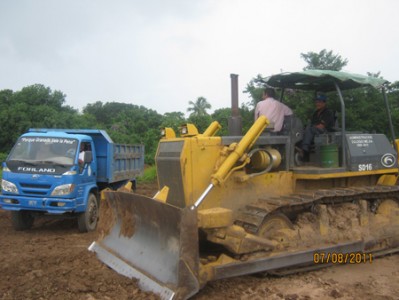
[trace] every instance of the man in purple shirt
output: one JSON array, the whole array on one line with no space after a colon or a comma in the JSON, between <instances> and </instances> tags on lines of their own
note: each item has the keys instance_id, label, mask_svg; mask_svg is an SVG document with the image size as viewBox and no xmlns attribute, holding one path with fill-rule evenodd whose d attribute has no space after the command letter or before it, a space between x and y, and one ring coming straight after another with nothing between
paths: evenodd
<instances>
[{"instance_id":1,"label":"man in purple shirt","mask_svg":"<svg viewBox=\"0 0 399 300\"><path fill-rule=\"evenodd\" d=\"M263 93L263 100L257 103L255 110L255 121L259 116L264 115L272 123L274 124L273 132L277 132L281 131L283 124L285 115L286 117L293 114L292 110L287 106L279 101L275 99L275 90L271 88L266 88Z\"/></svg>"}]
</instances>

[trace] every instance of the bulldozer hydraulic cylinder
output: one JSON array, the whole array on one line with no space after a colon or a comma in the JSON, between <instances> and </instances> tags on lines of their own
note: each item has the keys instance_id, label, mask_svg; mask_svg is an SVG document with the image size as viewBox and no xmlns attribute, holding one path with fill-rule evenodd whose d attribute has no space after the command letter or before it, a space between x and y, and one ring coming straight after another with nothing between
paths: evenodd
<instances>
[{"instance_id":1,"label":"bulldozer hydraulic cylinder","mask_svg":"<svg viewBox=\"0 0 399 300\"><path fill-rule=\"evenodd\" d=\"M257 119L257 120L252 126L246 134L241 140L235 148L229 155L218 170L214 175L212 175L211 183L201 195L191 208L193 210L199 207L202 202L215 185L219 184L225 180L226 180L228 174L235 164L254 143L265 128L269 123L266 117L262 116Z\"/></svg>"},{"instance_id":2,"label":"bulldozer hydraulic cylinder","mask_svg":"<svg viewBox=\"0 0 399 300\"><path fill-rule=\"evenodd\" d=\"M198 199L191 208L192 210L198 208L198 207L205 198L210 191L211 191L214 186L212 183L211 183Z\"/></svg>"},{"instance_id":3,"label":"bulldozer hydraulic cylinder","mask_svg":"<svg viewBox=\"0 0 399 300\"><path fill-rule=\"evenodd\" d=\"M214 175L212 175L212 184L215 185L222 183L226 178L230 171L236 163L244 154L249 148L251 148L259 136L263 131L269 123L266 117L260 116L245 135L226 159Z\"/></svg>"}]
</instances>

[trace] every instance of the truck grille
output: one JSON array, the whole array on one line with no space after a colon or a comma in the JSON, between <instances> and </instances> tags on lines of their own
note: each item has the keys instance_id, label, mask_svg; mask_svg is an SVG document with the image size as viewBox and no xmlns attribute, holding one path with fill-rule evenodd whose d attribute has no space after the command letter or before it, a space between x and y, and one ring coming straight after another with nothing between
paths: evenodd
<instances>
[{"instance_id":1,"label":"truck grille","mask_svg":"<svg viewBox=\"0 0 399 300\"><path fill-rule=\"evenodd\" d=\"M51 187L51 184L47 184L25 183L21 183L20 185L22 190L22 194L26 195L43 196L48 195L49 191Z\"/></svg>"},{"instance_id":2,"label":"truck grille","mask_svg":"<svg viewBox=\"0 0 399 300\"><path fill-rule=\"evenodd\" d=\"M21 187L23 188L27 188L42 189L47 189L51 188L51 185L49 184L35 184L21 183Z\"/></svg>"}]
</instances>

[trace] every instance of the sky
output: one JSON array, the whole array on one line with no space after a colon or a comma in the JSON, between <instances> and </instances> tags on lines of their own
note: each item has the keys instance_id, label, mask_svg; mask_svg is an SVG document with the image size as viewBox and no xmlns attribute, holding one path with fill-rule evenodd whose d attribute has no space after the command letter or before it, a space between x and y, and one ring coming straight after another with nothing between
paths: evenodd
<instances>
[{"instance_id":1,"label":"sky","mask_svg":"<svg viewBox=\"0 0 399 300\"><path fill-rule=\"evenodd\" d=\"M361 74L380 72L381 76L392 82L399 80L399 1L393 0L222 0L122 0L111 1L100 0L0 0L0 90L7 89L17 91L26 86L39 83L66 94L66 104L81 111L86 105L97 101L130 103L152 109L161 114L177 111L186 113L190 101L194 102L199 97L205 97L212 106L211 112L218 108L230 107L231 99L230 74L239 74L239 102L249 102L248 95L243 92L250 80L260 74L267 76L278 73L300 71L307 65L300 55L309 51L318 52L324 49L331 50L349 61L344 71Z\"/></svg>"}]
</instances>

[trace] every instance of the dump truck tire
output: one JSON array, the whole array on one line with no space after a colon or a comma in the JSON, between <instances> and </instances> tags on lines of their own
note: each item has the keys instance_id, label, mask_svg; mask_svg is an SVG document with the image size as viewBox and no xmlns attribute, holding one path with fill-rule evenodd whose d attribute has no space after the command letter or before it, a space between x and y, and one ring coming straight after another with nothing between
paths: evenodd
<instances>
[{"instance_id":1,"label":"dump truck tire","mask_svg":"<svg viewBox=\"0 0 399 300\"><path fill-rule=\"evenodd\" d=\"M26 211L12 211L11 213L11 217L13 228L18 231L26 230L31 228L32 227L34 222L34 218L31 213L30 213Z\"/></svg>"},{"instance_id":2,"label":"dump truck tire","mask_svg":"<svg viewBox=\"0 0 399 300\"><path fill-rule=\"evenodd\" d=\"M98 220L99 214L99 207L97 199L95 195L91 193L89 196L88 201L87 207L85 212L79 215L78 220L78 228L80 232L85 232L94 231L96 228Z\"/></svg>"}]
</instances>

